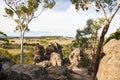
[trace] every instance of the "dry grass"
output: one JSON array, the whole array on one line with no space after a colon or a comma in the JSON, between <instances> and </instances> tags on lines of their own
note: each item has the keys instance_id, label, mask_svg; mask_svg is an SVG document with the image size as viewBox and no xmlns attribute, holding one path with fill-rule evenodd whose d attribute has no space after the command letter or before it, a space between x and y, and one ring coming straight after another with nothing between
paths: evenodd
<instances>
[{"instance_id":1,"label":"dry grass","mask_svg":"<svg viewBox=\"0 0 120 80\"><path fill-rule=\"evenodd\" d=\"M38 38L26 38L24 39L24 43L33 44L37 44L38 43L45 46L49 44L47 43L53 42L57 42L62 45L66 45L71 43L72 42L72 38L56 37L42 37L44 38L40 37L36 37ZM7 50L10 54L14 55L19 54L21 53L20 50L21 49L4 49ZM18 38L9 38L9 42L12 44L20 44L20 39ZM25 54L26 53L30 52L30 50L24 50Z\"/></svg>"},{"instance_id":2,"label":"dry grass","mask_svg":"<svg viewBox=\"0 0 120 80\"><path fill-rule=\"evenodd\" d=\"M21 53L20 49L4 49L7 50L10 54L15 55L20 54ZM28 50L24 50L25 54L26 53L30 52Z\"/></svg>"}]
</instances>

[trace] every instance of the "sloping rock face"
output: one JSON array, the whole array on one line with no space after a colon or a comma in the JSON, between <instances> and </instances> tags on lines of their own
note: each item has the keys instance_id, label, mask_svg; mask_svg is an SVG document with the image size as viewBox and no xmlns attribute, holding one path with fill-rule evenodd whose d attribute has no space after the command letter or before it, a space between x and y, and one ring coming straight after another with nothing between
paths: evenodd
<instances>
[{"instance_id":1,"label":"sloping rock face","mask_svg":"<svg viewBox=\"0 0 120 80\"><path fill-rule=\"evenodd\" d=\"M55 66L51 67L47 69L48 73L48 78L45 80L91 80L91 77L86 73L87 72L82 69L77 68L73 69L69 69L61 66Z\"/></svg>"},{"instance_id":2,"label":"sloping rock face","mask_svg":"<svg viewBox=\"0 0 120 80\"><path fill-rule=\"evenodd\" d=\"M68 80L92 80L90 76L91 75L88 75L87 71L85 69L81 68L73 68L71 72L70 70L70 79Z\"/></svg>"},{"instance_id":3,"label":"sloping rock face","mask_svg":"<svg viewBox=\"0 0 120 80\"><path fill-rule=\"evenodd\" d=\"M48 76L47 80L70 80L69 77L69 72L67 68L60 66L53 66L47 69L48 74Z\"/></svg>"},{"instance_id":4,"label":"sloping rock face","mask_svg":"<svg viewBox=\"0 0 120 80\"><path fill-rule=\"evenodd\" d=\"M7 58L3 56L4 57L0 57L0 62L2 65L2 70L0 72L0 80L45 80L45 79L47 76L47 71L45 70L46 69L40 66L35 65L21 64L16 64L9 59L7 59Z\"/></svg>"},{"instance_id":5,"label":"sloping rock face","mask_svg":"<svg viewBox=\"0 0 120 80\"><path fill-rule=\"evenodd\" d=\"M2 68L0 72L0 80L6 80L7 79L7 75L8 75L10 71L12 66L16 64L16 63L12 61L4 56L1 56L0 59L1 66Z\"/></svg>"},{"instance_id":6,"label":"sloping rock face","mask_svg":"<svg viewBox=\"0 0 120 80\"><path fill-rule=\"evenodd\" d=\"M44 80L45 79L47 74L46 70L42 67L34 65L20 64L12 66L10 73L9 71L8 79L11 80Z\"/></svg>"},{"instance_id":7,"label":"sloping rock face","mask_svg":"<svg viewBox=\"0 0 120 80\"><path fill-rule=\"evenodd\" d=\"M108 42L103 48L104 53L106 54L103 58L100 63L99 69L97 75L98 80L120 80L120 40L112 40Z\"/></svg>"}]
</instances>

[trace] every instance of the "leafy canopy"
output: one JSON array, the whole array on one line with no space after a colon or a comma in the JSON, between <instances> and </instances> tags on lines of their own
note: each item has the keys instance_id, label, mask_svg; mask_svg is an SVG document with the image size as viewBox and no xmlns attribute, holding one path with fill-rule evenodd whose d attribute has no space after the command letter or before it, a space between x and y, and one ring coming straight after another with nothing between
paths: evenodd
<instances>
[{"instance_id":1,"label":"leafy canopy","mask_svg":"<svg viewBox=\"0 0 120 80\"><path fill-rule=\"evenodd\" d=\"M55 4L55 1L53 0L4 0L8 7L5 8L5 11L7 15L4 16L11 17L12 17L12 18L17 24L16 29L14 30L18 30L23 31L24 29L29 30L28 27L29 22L34 18L38 17L41 13L42 12L46 9L48 8L52 8ZM35 13L40 6L42 8L40 13L37 14Z\"/></svg>"},{"instance_id":2,"label":"leafy canopy","mask_svg":"<svg viewBox=\"0 0 120 80\"><path fill-rule=\"evenodd\" d=\"M115 32L110 34L110 36L106 39L105 43L109 42L112 38L113 39L119 40L120 38L120 28L118 28Z\"/></svg>"},{"instance_id":3,"label":"leafy canopy","mask_svg":"<svg viewBox=\"0 0 120 80\"><path fill-rule=\"evenodd\" d=\"M83 9L81 10L86 10L92 6L93 7L92 3L93 4L94 1L95 3L95 5L97 9L95 10L98 11L99 11L100 8L97 2L96 1L96 0L71 0L72 4L74 4L76 9L76 10ZM100 6L101 5L105 8L106 6L109 10L111 12L116 5L117 4L117 0L98 0L100 2Z\"/></svg>"},{"instance_id":4,"label":"leafy canopy","mask_svg":"<svg viewBox=\"0 0 120 80\"><path fill-rule=\"evenodd\" d=\"M1 31L0 32L0 40L3 41L9 42L7 38L7 35Z\"/></svg>"},{"instance_id":5,"label":"leafy canopy","mask_svg":"<svg viewBox=\"0 0 120 80\"><path fill-rule=\"evenodd\" d=\"M85 28L83 30L77 29L76 34L76 38L73 45L76 47L79 47L83 52L85 49L92 48L93 48L93 44L95 44L92 42L96 42L97 39L98 41L98 31L101 27L104 21L104 19L103 18L99 18L95 20L91 19L87 20Z\"/></svg>"}]
</instances>

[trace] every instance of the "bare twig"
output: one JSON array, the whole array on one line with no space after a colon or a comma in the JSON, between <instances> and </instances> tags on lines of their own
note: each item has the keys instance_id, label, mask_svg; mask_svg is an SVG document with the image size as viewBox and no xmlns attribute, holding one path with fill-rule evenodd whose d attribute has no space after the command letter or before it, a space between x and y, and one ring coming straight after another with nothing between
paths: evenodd
<instances>
[{"instance_id":1,"label":"bare twig","mask_svg":"<svg viewBox=\"0 0 120 80\"><path fill-rule=\"evenodd\" d=\"M104 15L106 21L108 19L107 16L105 9L103 7L99 1L100 0L96 0L96 1L98 5L98 8L99 6L102 11Z\"/></svg>"}]
</instances>

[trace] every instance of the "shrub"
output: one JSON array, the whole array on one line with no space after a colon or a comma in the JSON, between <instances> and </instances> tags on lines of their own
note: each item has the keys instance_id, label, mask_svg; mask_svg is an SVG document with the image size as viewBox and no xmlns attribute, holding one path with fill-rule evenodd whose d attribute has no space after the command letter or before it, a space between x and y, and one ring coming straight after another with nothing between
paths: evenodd
<instances>
[{"instance_id":1,"label":"shrub","mask_svg":"<svg viewBox=\"0 0 120 80\"><path fill-rule=\"evenodd\" d=\"M33 62L34 54L30 53L25 53L24 56L24 63L27 64L31 64ZM16 54L18 55L13 55L13 59L11 59L17 63L20 63L20 54Z\"/></svg>"},{"instance_id":2,"label":"shrub","mask_svg":"<svg viewBox=\"0 0 120 80\"><path fill-rule=\"evenodd\" d=\"M0 49L0 56L6 56L6 58L12 59L14 57L10 54L9 53L7 50Z\"/></svg>"},{"instance_id":3,"label":"shrub","mask_svg":"<svg viewBox=\"0 0 120 80\"><path fill-rule=\"evenodd\" d=\"M62 45L63 49L62 47L62 53L64 58L68 58L70 53L72 49L72 45L70 44L66 45Z\"/></svg>"},{"instance_id":4,"label":"shrub","mask_svg":"<svg viewBox=\"0 0 120 80\"><path fill-rule=\"evenodd\" d=\"M84 67L88 67L90 63L89 61L91 61L87 58L89 57L81 57L80 63L79 66Z\"/></svg>"},{"instance_id":5,"label":"shrub","mask_svg":"<svg viewBox=\"0 0 120 80\"><path fill-rule=\"evenodd\" d=\"M5 43L1 45L2 48L7 49L20 49L20 45L18 44Z\"/></svg>"}]
</instances>

